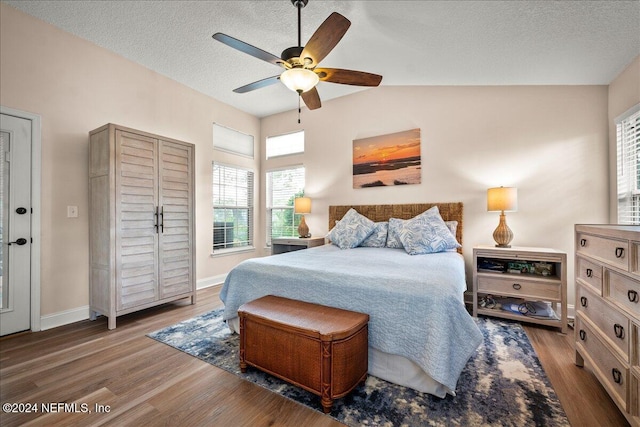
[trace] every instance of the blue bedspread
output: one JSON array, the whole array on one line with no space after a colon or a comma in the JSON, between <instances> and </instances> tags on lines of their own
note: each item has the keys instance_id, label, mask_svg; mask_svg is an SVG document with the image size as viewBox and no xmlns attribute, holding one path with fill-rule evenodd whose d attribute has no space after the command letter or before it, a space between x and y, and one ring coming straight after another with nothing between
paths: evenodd
<instances>
[{"instance_id":1,"label":"blue bedspread","mask_svg":"<svg viewBox=\"0 0 640 427\"><path fill-rule=\"evenodd\" d=\"M359 247L354 249L341 250L332 244L268 257L246 260L235 267L227 276L220 296L225 305L224 320L237 317L237 309L244 303L269 294L366 313L370 315L369 330L369 346L384 352L403 356L413 361L435 380L454 390L461 371L482 340L480 331L464 307L463 293L466 289L463 257L456 252L449 252L411 256L401 249Z\"/></svg>"}]
</instances>

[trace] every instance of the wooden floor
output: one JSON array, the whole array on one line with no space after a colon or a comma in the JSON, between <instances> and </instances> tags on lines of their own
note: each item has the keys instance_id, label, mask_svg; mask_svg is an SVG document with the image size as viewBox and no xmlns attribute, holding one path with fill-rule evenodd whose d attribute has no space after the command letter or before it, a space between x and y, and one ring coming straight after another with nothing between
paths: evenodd
<instances>
[{"instance_id":1,"label":"wooden floor","mask_svg":"<svg viewBox=\"0 0 640 427\"><path fill-rule=\"evenodd\" d=\"M0 401L4 406L9 403L23 403L22 408L15 404L13 409L29 409L28 404L37 403L38 413L8 413L0 410L0 424L4 427L22 425L53 426L58 425L179 426L341 426L331 418L240 379L236 376L146 337L148 333L221 306L218 286L199 291L197 305L184 303L171 304L118 318L117 329L108 332L106 318L80 322L42 332L21 334L0 339ZM571 337L545 328L526 327L527 332L573 426L626 426L626 421L589 370L575 367ZM42 413L42 406L48 407L49 413Z\"/></svg>"}]
</instances>

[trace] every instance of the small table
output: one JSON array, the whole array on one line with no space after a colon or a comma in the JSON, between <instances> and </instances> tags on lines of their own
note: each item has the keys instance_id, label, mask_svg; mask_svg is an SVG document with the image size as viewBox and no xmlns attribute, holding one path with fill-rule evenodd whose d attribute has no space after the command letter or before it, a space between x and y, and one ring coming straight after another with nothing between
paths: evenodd
<instances>
[{"instance_id":1,"label":"small table","mask_svg":"<svg viewBox=\"0 0 640 427\"><path fill-rule=\"evenodd\" d=\"M567 260L566 253L554 249L529 247L517 247L505 248L490 246L475 246L473 250L473 316L480 314L545 325L559 327L563 333L567 333ZM559 319L528 316L499 309L483 307L479 304L480 297L489 295L499 297L522 299L526 301L537 301L550 302L555 310L559 306L561 311Z\"/></svg>"},{"instance_id":2,"label":"small table","mask_svg":"<svg viewBox=\"0 0 640 427\"><path fill-rule=\"evenodd\" d=\"M334 399L342 397L366 380L368 368L368 326L369 316L366 314L269 295L244 304L238 310L240 321L240 366L242 373L251 365L320 396L324 412L329 414Z\"/></svg>"},{"instance_id":3,"label":"small table","mask_svg":"<svg viewBox=\"0 0 640 427\"><path fill-rule=\"evenodd\" d=\"M295 238L297 237L281 237L281 238L272 238L272 255L284 253L299 250L306 249L311 247L320 246L325 244L325 238L323 237Z\"/></svg>"}]
</instances>

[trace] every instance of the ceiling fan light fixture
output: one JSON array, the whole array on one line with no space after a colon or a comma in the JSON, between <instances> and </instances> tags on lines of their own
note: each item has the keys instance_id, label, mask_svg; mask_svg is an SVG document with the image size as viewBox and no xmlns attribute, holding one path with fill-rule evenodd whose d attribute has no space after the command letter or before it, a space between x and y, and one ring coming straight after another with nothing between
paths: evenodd
<instances>
[{"instance_id":1,"label":"ceiling fan light fixture","mask_svg":"<svg viewBox=\"0 0 640 427\"><path fill-rule=\"evenodd\" d=\"M303 68L292 68L284 71L280 76L280 80L291 90L300 93L306 92L316 86L319 81L319 77L311 70Z\"/></svg>"}]
</instances>

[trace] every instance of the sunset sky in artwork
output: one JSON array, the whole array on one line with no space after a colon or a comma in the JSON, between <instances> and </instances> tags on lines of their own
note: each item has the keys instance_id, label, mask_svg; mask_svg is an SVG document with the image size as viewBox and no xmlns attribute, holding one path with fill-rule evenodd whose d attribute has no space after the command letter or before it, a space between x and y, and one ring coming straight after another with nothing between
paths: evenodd
<instances>
[{"instance_id":1,"label":"sunset sky in artwork","mask_svg":"<svg viewBox=\"0 0 640 427\"><path fill-rule=\"evenodd\" d=\"M380 162L417 156L420 156L420 128L410 130L391 134L353 140L353 164L359 164L373 162L377 161Z\"/></svg>"}]
</instances>

